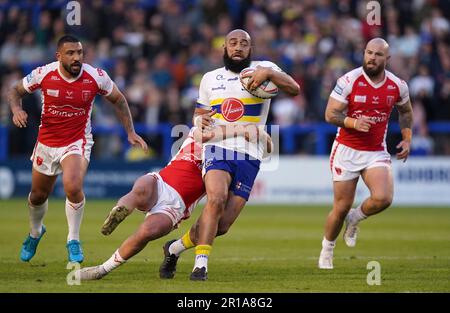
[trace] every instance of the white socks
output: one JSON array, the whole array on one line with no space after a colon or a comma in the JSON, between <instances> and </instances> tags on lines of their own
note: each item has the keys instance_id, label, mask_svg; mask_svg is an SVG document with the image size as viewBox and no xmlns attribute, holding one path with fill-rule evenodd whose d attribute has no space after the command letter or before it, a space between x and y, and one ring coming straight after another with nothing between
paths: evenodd
<instances>
[{"instance_id":1,"label":"white socks","mask_svg":"<svg viewBox=\"0 0 450 313\"><path fill-rule=\"evenodd\" d=\"M328 252L333 251L334 248L336 244L335 245L336 240L332 241L327 240L324 236L322 242L322 250L324 250Z\"/></svg>"},{"instance_id":2,"label":"white socks","mask_svg":"<svg viewBox=\"0 0 450 313\"><path fill-rule=\"evenodd\" d=\"M65 208L68 225L69 231L67 240L79 240L79 235L82 218L85 204L85 199L79 203L72 203L66 198Z\"/></svg>"},{"instance_id":3,"label":"white socks","mask_svg":"<svg viewBox=\"0 0 450 313\"><path fill-rule=\"evenodd\" d=\"M361 221L367 218L367 216L362 212L361 205L360 205L355 209L351 209L348 216L350 224L355 225L359 223Z\"/></svg>"},{"instance_id":4,"label":"white socks","mask_svg":"<svg viewBox=\"0 0 450 313\"><path fill-rule=\"evenodd\" d=\"M186 248L183 243L182 240L183 239L178 239L169 246L169 253L178 256L184 251L186 250Z\"/></svg>"},{"instance_id":5,"label":"white socks","mask_svg":"<svg viewBox=\"0 0 450 313\"><path fill-rule=\"evenodd\" d=\"M118 249L117 249L111 257L105 262L102 265L106 272L109 272L126 262L120 255Z\"/></svg>"},{"instance_id":6,"label":"white socks","mask_svg":"<svg viewBox=\"0 0 450 313\"><path fill-rule=\"evenodd\" d=\"M36 238L38 238L41 234L41 232L43 224L43 220L44 216L48 209L48 199L43 203L40 205L35 205L31 204L29 197L28 200L29 214L30 222L30 226L31 230L30 233L31 237Z\"/></svg>"},{"instance_id":7,"label":"white socks","mask_svg":"<svg viewBox=\"0 0 450 313\"><path fill-rule=\"evenodd\" d=\"M200 254L195 256L195 263L193 269L198 268L206 267L205 268L207 273L208 269L208 255Z\"/></svg>"}]
</instances>

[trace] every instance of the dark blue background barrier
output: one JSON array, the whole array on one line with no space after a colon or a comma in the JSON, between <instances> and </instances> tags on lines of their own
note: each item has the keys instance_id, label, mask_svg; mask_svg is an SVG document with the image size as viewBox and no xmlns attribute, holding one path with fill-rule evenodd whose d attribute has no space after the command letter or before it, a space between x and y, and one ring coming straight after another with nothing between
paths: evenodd
<instances>
[{"instance_id":1,"label":"dark blue background barrier","mask_svg":"<svg viewBox=\"0 0 450 313\"><path fill-rule=\"evenodd\" d=\"M296 125L279 128L280 134L283 139L281 143L281 154L295 154L298 143L297 136L313 134L314 136L312 153L316 155L328 155L330 146L330 138L336 134L337 127L324 122L319 123L315 123ZM171 153L172 145L177 138L171 136L172 127L170 124L162 123L155 126L148 126L144 124L137 123L135 126L136 132L142 135L161 135L162 141L161 154L162 160L168 162L171 158ZM123 143L124 153L129 146L126 134L121 125L107 127L103 126L99 127L93 127L92 132L95 135L116 134L120 135ZM9 132L8 128L0 126L0 161L6 161L10 157L8 152ZM428 130L430 134L450 134L450 122L432 122L427 124ZM389 123L389 133L393 133L400 134L400 129L397 123Z\"/></svg>"},{"instance_id":2,"label":"dark blue background barrier","mask_svg":"<svg viewBox=\"0 0 450 313\"><path fill-rule=\"evenodd\" d=\"M93 160L90 164L84 184L84 190L87 197L92 198L117 198L129 192L135 180L140 176L151 171L157 171L165 165L165 163L155 161L135 162L113 161L97 161ZM31 162L27 159L19 159L0 163L0 198L6 198L22 196L27 196L30 191L31 183ZM54 196L61 197L65 197L60 175L57 180L53 193Z\"/></svg>"}]
</instances>

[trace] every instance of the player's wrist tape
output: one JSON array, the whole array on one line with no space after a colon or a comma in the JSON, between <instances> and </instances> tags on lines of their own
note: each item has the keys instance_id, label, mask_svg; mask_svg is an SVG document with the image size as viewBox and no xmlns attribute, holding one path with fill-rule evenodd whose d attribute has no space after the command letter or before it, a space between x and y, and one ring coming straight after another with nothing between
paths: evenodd
<instances>
[{"instance_id":1,"label":"player's wrist tape","mask_svg":"<svg viewBox=\"0 0 450 313\"><path fill-rule=\"evenodd\" d=\"M199 115L195 117L194 120L194 126L200 127L203 125L201 125L201 120L202 116L200 115ZM200 125L198 125L199 123L200 123ZM199 121L200 119L200 122Z\"/></svg>"},{"instance_id":2,"label":"player's wrist tape","mask_svg":"<svg viewBox=\"0 0 450 313\"><path fill-rule=\"evenodd\" d=\"M344 127L348 128L352 128L356 129L356 127L357 119L349 117L345 117L344 122Z\"/></svg>"},{"instance_id":3,"label":"player's wrist tape","mask_svg":"<svg viewBox=\"0 0 450 313\"><path fill-rule=\"evenodd\" d=\"M411 142L412 138L412 132L411 128L404 128L400 130L402 131L401 132L403 140L406 141Z\"/></svg>"}]
</instances>

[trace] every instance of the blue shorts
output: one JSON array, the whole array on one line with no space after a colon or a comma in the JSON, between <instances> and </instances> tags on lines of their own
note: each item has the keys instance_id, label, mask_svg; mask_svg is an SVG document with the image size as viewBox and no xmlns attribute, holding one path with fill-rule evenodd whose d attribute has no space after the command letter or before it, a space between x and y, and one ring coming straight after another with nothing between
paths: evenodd
<instances>
[{"instance_id":1,"label":"blue shorts","mask_svg":"<svg viewBox=\"0 0 450 313\"><path fill-rule=\"evenodd\" d=\"M232 180L229 189L236 195L240 196L245 199L248 200L255 180L260 168L260 161L251 157L247 154L243 154L238 152L211 145L207 145L205 148L203 165L205 174L210 170L222 170L230 173Z\"/></svg>"}]
</instances>

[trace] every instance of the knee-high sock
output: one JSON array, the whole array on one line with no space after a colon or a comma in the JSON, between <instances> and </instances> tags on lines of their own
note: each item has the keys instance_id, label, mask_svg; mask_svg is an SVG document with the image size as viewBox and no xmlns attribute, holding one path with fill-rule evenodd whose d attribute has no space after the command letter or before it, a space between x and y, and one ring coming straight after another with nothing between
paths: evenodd
<instances>
[{"instance_id":1,"label":"knee-high sock","mask_svg":"<svg viewBox=\"0 0 450 313\"><path fill-rule=\"evenodd\" d=\"M44 216L48 209L48 199L43 203L39 205L34 205L31 203L29 197L28 200L29 213L30 223L30 230L31 228L30 235L34 238L38 238L41 234Z\"/></svg>"},{"instance_id":2,"label":"knee-high sock","mask_svg":"<svg viewBox=\"0 0 450 313\"><path fill-rule=\"evenodd\" d=\"M80 228L84 210L85 203L85 199L79 203L72 203L66 198L65 208L68 225L69 230L67 241L74 240L79 240L79 236Z\"/></svg>"}]
</instances>

